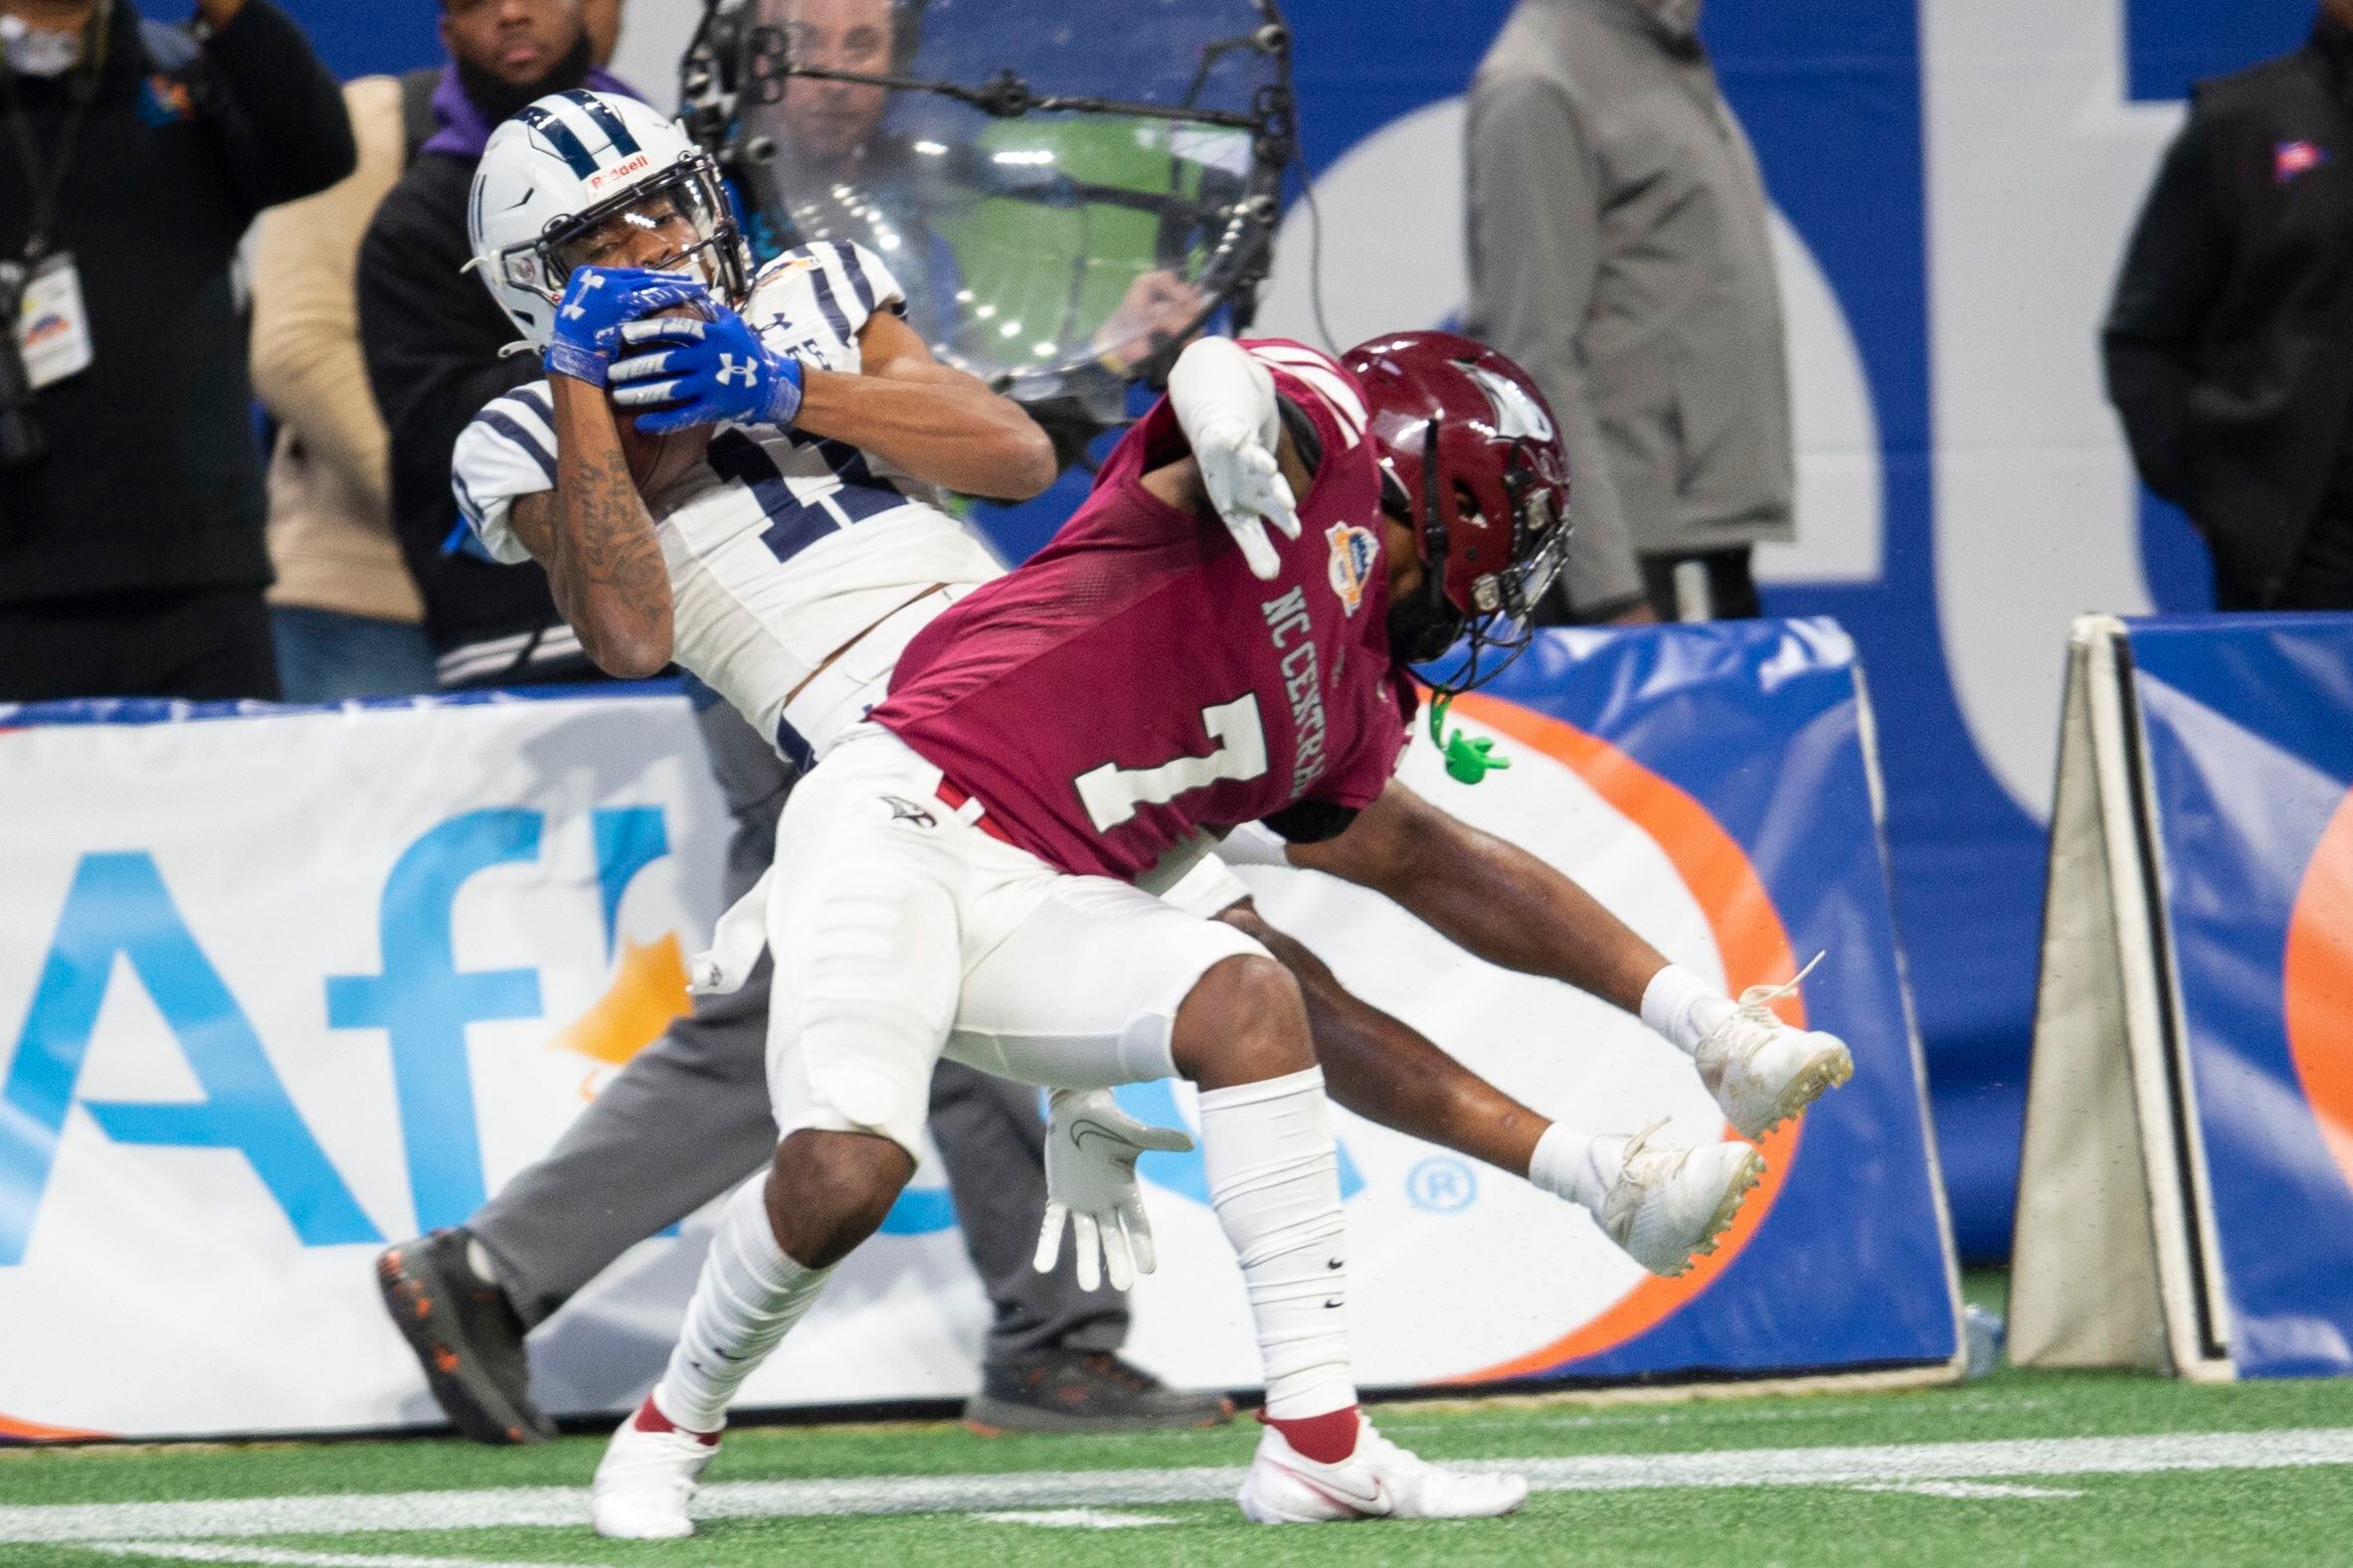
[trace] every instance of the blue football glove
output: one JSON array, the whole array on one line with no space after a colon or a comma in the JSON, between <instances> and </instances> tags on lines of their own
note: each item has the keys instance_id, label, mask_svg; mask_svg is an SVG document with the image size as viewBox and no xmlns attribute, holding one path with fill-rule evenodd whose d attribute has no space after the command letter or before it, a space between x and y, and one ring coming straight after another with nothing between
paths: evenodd
<instances>
[{"instance_id":1,"label":"blue football glove","mask_svg":"<svg viewBox=\"0 0 2353 1568\"><path fill-rule=\"evenodd\" d=\"M789 426L802 405L804 370L799 358L771 351L742 317L722 306L711 319L661 318L630 321L619 328L617 354L625 347L642 351L614 361L610 369L616 404L632 408L660 408L660 412L637 415L637 430L655 436L707 424Z\"/></svg>"},{"instance_id":2,"label":"blue football glove","mask_svg":"<svg viewBox=\"0 0 2353 1568\"><path fill-rule=\"evenodd\" d=\"M573 271L556 313L552 337L542 357L546 370L598 386L605 386L617 327L650 311L681 303L696 303L709 310L718 308L698 279L680 274L637 268L608 268L581 266Z\"/></svg>"}]
</instances>

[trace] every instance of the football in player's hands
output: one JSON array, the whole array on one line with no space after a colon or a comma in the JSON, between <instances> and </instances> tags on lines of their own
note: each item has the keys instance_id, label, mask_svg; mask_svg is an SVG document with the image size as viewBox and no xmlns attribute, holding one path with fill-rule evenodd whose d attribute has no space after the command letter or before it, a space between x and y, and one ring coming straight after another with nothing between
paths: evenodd
<instances>
[{"instance_id":1,"label":"football in player's hands","mask_svg":"<svg viewBox=\"0 0 2353 1568\"><path fill-rule=\"evenodd\" d=\"M641 429L651 432L725 423L783 428L791 425L802 406L806 370L797 356L772 350L740 315L720 304L695 321L632 320L619 328L610 375L618 405L650 411Z\"/></svg>"},{"instance_id":2,"label":"football in player's hands","mask_svg":"<svg viewBox=\"0 0 2353 1568\"><path fill-rule=\"evenodd\" d=\"M647 432L638 427L639 418L660 412L661 407L625 406L614 397L624 386L609 386L608 401L613 413L622 451L640 496L653 498L681 479L703 459L716 429L711 425L696 425L668 432ZM647 317L707 318L707 312L690 301L649 311Z\"/></svg>"}]
</instances>

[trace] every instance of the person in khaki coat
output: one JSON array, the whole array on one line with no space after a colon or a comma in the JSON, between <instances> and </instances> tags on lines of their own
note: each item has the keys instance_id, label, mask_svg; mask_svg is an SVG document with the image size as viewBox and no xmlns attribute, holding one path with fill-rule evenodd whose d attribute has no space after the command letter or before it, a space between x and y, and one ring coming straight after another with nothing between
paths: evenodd
<instances>
[{"instance_id":1,"label":"person in khaki coat","mask_svg":"<svg viewBox=\"0 0 2353 1568\"><path fill-rule=\"evenodd\" d=\"M270 211L256 229L253 254L254 301L251 350L255 388L277 428L268 477L270 556L277 580L268 596L283 700L311 703L435 690L434 654L421 626L423 605L395 541L390 519L389 438L369 386L359 340L354 271L363 236L379 205L434 124L427 101L440 68L426 68L419 83L381 75L353 80L343 91L358 150L358 166L348 178L311 198ZM619 35L623 0L585 0L580 11L596 64L609 62Z\"/></svg>"},{"instance_id":2,"label":"person in khaki coat","mask_svg":"<svg viewBox=\"0 0 2353 1568\"><path fill-rule=\"evenodd\" d=\"M1701 0L1520 0L1479 69L1470 95L1466 136L1471 296L1464 330L1493 344L1533 374L1562 425L1572 469L1570 561L1562 577L1573 618L1721 618L1761 612L1749 563L1753 544L1793 538L1794 453L1783 324L1771 251L1769 210L1756 161L1695 33Z\"/></svg>"},{"instance_id":3,"label":"person in khaki coat","mask_svg":"<svg viewBox=\"0 0 2353 1568\"><path fill-rule=\"evenodd\" d=\"M421 603L392 536L389 517L388 436L371 397L358 342L353 270L361 237L379 202L406 163L401 82L388 76L349 82L344 92L360 157L354 174L322 193L268 213L255 235L252 360L256 391L278 427L268 475L270 551L276 581L269 596L281 690L286 701L314 702L432 690L432 654L420 626Z\"/></svg>"}]
</instances>

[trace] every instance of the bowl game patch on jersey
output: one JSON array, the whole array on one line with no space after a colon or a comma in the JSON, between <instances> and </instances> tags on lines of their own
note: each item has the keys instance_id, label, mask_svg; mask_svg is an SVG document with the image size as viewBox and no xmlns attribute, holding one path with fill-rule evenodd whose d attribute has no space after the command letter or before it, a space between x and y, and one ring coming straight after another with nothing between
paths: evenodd
<instances>
[{"instance_id":1,"label":"bowl game patch on jersey","mask_svg":"<svg viewBox=\"0 0 2353 1568\"><path fill-rule=\"evenodd\" d=\"M1361 605L1366 587L1379 563L1379 540L1370 530L1344 520L1333 525L1326 533L1330 548L1329 580L1334 593L1339 597L1352 617Z\"/></svg>"}]
</instances>

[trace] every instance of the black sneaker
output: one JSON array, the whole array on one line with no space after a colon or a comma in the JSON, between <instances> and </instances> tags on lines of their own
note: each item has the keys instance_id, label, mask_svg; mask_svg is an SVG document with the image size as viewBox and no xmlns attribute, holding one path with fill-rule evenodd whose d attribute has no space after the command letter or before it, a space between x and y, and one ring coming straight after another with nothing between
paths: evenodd
<instances>
[{"instance_id":1,"label":"black sneaker","mask_svg":"<svg viewBox=\"0 0 2353 1568\"><path fill-rule=\"evenodd\" d=\"M523 1324L500 1288L473 1268L466 1257L470 1239L462 1229L451 1228L398 1244L378 1257L377 1281L389 1313L420 1361L432 1396L462 1435L485 1445L541 1443L555 1434L553 1424L529 1399Z\"/></svg>"},{"instance_id":2,"label":"black sneaker","mask_svg":"<svg viewBox=\"0 0 2353 1568\"><path fill-rule=\"evenodd\" d=\"M1148 1372L1112 1353L1046 1350L1009 1357L984 1366L984 1388L966 1405L964 1425L987 1437L1010 1432L1075 1433L1217 1426L1233 1419L1234 1403L1220 1393L1172 1389Z\"/></svg>"}]
</instances>

